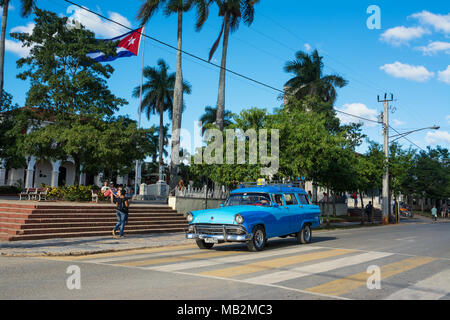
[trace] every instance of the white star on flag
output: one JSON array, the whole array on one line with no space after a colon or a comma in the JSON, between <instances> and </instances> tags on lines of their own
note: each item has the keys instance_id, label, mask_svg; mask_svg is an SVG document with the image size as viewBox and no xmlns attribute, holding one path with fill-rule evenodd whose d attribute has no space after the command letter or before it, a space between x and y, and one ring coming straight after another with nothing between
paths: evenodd
<instances>
[{"instance_id":1,"label":"white star on flag","mask_svg":"<svg viewBox=\"0 0 450 320\"><path fill-rule=\"evenodd\" d=\"M132 37L132 38L129 39L128 45L130 45L134 44L135 40L136 39Z\"/></svg>"}]
</instances>

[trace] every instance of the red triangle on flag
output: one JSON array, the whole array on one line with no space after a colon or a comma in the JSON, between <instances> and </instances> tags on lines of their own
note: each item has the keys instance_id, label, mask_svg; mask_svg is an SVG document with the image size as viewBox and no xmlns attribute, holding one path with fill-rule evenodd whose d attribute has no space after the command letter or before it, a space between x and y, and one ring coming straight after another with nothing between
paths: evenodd
<instances>
[{"instance_id":1,"label":"red triangle on flag","mask_svg":"<svg viewBox=\"0 0 450 320\"><path fill-rule=\"evenodd\" d=\"M138 55L138 52L140 40L142 34L141 34L143 27L141 27L134 32L128 35L119 42L118 47L121 47L126 49L131 52L135 55Z\"/></svg>"}]
</instances>

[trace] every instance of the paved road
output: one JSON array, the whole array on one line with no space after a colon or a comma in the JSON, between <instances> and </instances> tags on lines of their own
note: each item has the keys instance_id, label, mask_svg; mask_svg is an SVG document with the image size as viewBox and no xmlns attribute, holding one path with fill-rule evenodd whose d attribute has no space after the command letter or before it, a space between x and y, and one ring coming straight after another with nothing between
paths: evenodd
<instances>
[{"instance_id":1,"label":"paved road","mask_svg":"<svg viewBox=\"0 0 450 320\"><path fill-rule=\"evenodd\" d=\"M390 226L343 230L315 233L313 243L306 245L296 245L293 239L273 239L264 252L249 253L244 245L234 244L217 245L212 250L200 250L192 243L187 244L74 257L0 257L0 299L240 299L437 299L450 300L450 223L434 223L424 222ZM67 279L72 275L65 272L70 265L77 265L80 271L81 289L68 290ZM367 280L373 274L366 272L375 265L381 273L380 289L368 289Z\"/></svg>"}]
</instances>

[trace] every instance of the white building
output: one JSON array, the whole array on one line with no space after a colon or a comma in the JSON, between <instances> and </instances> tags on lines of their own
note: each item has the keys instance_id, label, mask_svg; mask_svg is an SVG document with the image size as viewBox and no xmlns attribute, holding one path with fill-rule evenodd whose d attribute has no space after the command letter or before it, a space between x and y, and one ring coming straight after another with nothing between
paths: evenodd
<instances>
[{"instance_id":1,"label":"white building","mask_svg":"<svg viewBox=\"0 0 450 320\"><path fill-rule=\"evenodd\" d=\"M6 186L21 185L25 188L38 188L43 184L53 187L74 185L76 172L75 163L71 157L55 161L47 159L38 159L33 156L26 156L27 168L6 169L6 165L5 160L0 158L0 186ZM100 187L103 185L103 172L96 175L89 175L81 173L79 179L79 185L96 185ZM115 183L131 185L134 184L134 176L130 182L128 175L124 176L117 176ZM141 181L141 173L142 161L138 167L138 185ZM44 126L52 122L44 121L40 124ZM32 128L30 126L28 133Z\"/></svg>"}]
</instances>

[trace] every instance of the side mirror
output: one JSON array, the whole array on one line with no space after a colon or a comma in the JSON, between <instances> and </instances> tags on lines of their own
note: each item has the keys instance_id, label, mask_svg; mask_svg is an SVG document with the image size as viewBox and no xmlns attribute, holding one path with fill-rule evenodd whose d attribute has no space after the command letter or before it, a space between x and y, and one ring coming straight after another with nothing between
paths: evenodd
<instances>
[{"instance_id":1,"label":"side mirror","mask_svg":"<svg viewBox=\"0 0 450 320\"><path fill-rule=\"evenodd\" d=\"M279 207L278 203L273 203L273 207Z\"/></svg>"},{"instance_id":2,"label":"side mirror","mask_svg":"<svg viewBox=\"0 0 450 320\"><path fill-rule=\"evenodd\" d=\"M224 204L222 203L221 202L220 207L224 207Z\"/></svg>"}]
</instances>

